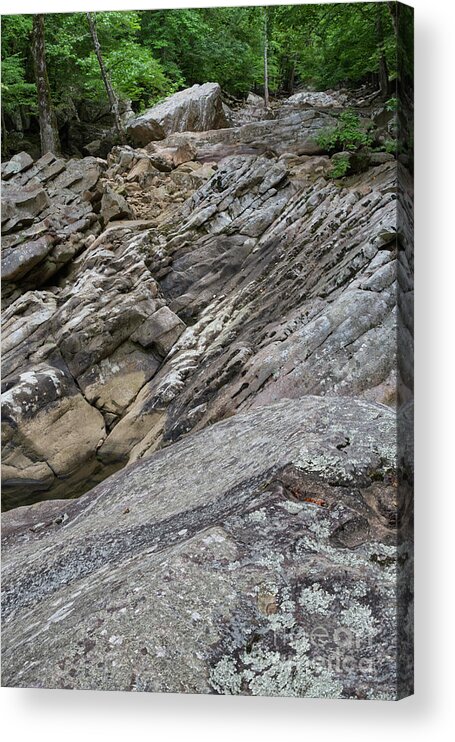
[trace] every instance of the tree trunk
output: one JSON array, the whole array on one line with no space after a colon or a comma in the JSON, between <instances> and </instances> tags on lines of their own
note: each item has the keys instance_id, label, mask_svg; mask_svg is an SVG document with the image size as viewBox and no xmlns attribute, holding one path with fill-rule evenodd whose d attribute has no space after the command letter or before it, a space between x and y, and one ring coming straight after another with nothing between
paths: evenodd
<instances>
[{"instance_id":1,"label":"tree trunk","mask_svg":"<svg viewBox=\"0 0 455 742\"><path fill-rule=\"evenodd\" d=\"M1 140L1 153L6 156L8 149L8 134L4 114L4 109L1 105L1 129L2 133Z\"/></svg>"},{"instance_id":2,"label":"tree trunk","mask_svg":"<svg viewBox=\"0 0 455 742\"><path fill-rule=\"evenodd\" d=\"M288 92L291 96L292 95L294 90L295 76L296 64L296 60L294 57L291 61L291 65L289 73L288 82Z\"/></svg>"},{"instance_id":3,"label":"tree trunk","mask_svg":"<svg viewBox=\"0 0 455 742\"><path fill-rule=\"evenodd\" d=\"M38 109L41 145L42 156L48 152L56 154L60 153L60 144L57 124L51 98L47 70L45 54L44 21L44 14L34 14L33 19L32 42L32 51L34 63L34 68L38 99Z\"/></svg>"},{"instance_id":4,"label":"tree trunk","mask_svg":"<svg viewBox=\"0 0 455 742\"><path fill-rule=\"evenodd\" d=\"M384 50L384 35L382 13L382 7L378 5L377 10L376 31L378 40L379 60L378 75L380 92L384 95L388 94L389 86L389 76L387 63Z\"/></svg>"},{"instance_id":5,"label":"tree trunk","mask_svg":"<svg viewBox=\"0 0 455 742\"><path fill-rule=\"evenodd\" d=\"M269 100L268 77L268 32L267 23L268 19L267 14L267 6L264 9L264 107L267 109L269 106Z\"/></svg>"},{"instance_id":6,"label":"tree trunk","mask_svg":"<svg viewBox=\"0 0 455 742\"><path fill-rule=\"evenodd\" d=\"M398 33L398 16L399 8L397 2L391 1L393 2L387 2L388 9L391 17L395 35L396 37Z\"/></svg>"},{"instance_id":7,"label":"tree trunk","mask_svg":"<svg viewBox=\"0 0 455 742\"><path fill-rule=\"evenodd\" d=\"M101 48L97 35L96 26L95 13L87 12L86 14L96 56L98 61L103 81L107 94L111 111L113 115L116 129L121 140L124 140L124 130L120 116L118 99L114 91L106 69L102 55Z\"/></svg>"}]
</instances>

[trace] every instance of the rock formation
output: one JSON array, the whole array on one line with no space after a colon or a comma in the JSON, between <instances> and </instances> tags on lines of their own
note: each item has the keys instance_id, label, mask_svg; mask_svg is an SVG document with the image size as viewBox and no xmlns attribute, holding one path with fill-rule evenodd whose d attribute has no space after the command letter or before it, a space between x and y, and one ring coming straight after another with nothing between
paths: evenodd
<instances>
[{"instance_id":1,"label":"rock formation","mask_svg":"<svg viewBox=\"0 0 455 742\"><path fill-rule=\"evenodd\" d=\"M223 128L228 125L221 98L221 87L216 83L206 83L202 85L197 85L174 94L161 103L148 110L128 123L127 132L133 143L138 146L144 146L153 140L159 140L172 133L186 131L202 131Z\"/></svg>"},{"instance_id":2,"label":"rock formation","mask_svg":"<svg viewBox=\"0 0 455 742\"><path fill-rule=\"evenodd\" d=\"M410 258L397 239L397 161L385 152L368 155L357 173L338 181L329 178L334 162L315 140L348 99L347 94L299 94L258 118L255 99L226 119L218 86L209 83L177 94L129 124L130 146L115 146L105 160L91 156L67 162L49 155L34 162L23 152L3 166L3 498L5 535L4 683L12 685L345 697L397 697L402 693L410 668L394 668L397 642L412 641L397 634L397 610L408 611L411 595L395 606L397 558L410 571L410 548L405 538L397 540L397 522L405 529L411 517L409 501L397 494L397 479L406 468L397 453L395 405L410 397L411 369L404 362L396 372L397 311L404 343L412 344ZM352 669L322 666L312 630L323 625L332 640L342 630L356 635ZM360 113L378 137L391 122L371 106ZM397 308L397 274L406 299Z\"/></svg>"},{"instance_id":3,"label":"rock formation","mask_svg":"<svg viewBox=\"0 0 455 742\"><path fill-rule=\"evenodd\" d=\"M10 504L79 493L121 465L185 434L252 406L279 399L314 394L344 394L393 404L396 386L395 362L396 249L395 238L395 162L387 162L340 185L324 178L331 166L328 157L288 154L276 158L241 153L220 158L220 143L204 143L204 165L192 160L176 166L172 158L197 157L198 145L184 147L171 137L149 151L118 148L110 154L107 168L91 158L76 162L78 175L91 167L99 214L87 200L89 234L75 232L69 250L53 243L39 215L44 257L30 269L29 241L6 249L7 260L15 259L25 272L17 275L12 302L4 314L5 451L4 502ZM55 431L57 448L63 430L71 429L77 440L76 416L89 405L91 424L80 429L81 443L74 457L69 446L56 470L40 432L43 427ZM48 278L60 268L54 256L57 249L69 265L51 286ZM61 197L62 190L42 190L44 199ZM18 241L37 228L34 223L27 231L13 233ZM49 395L37 394L43 383L50 387ZM67 410L69 389L76 405ZM58 177L65 181L72 160ZM62 429L51 421L56 413ZM56 220L56 207L52 204L51 218ZM18 176L6 182L12 188Z\"/></svg>"},{"instance_id":4,"label":"rock formation","mask_svg":"<svg viewBox=\"0 0 455 742\"><path fill-rule=\"evenodd\" d=\"M395 469L395 415L383 406L349 399L308 397L253 409L184 439L112 477L78 500L47 502L11 511L4 522L3 593L3 681L4 685L122 690L370 698L392 698L402 692L396 664L397 620L395 601L397 557L405 570L410 566L408 549L396 546L397 500ZM328 660L341 649L340 662Z\"/></svg>"},{"instance_id":5,"label":"rock formation","mask_svg":"<svg viewBox=\"0 0 455 742\"><path fill-rule=\"evenodd\" d=\"M106 165L104 161L93 157L67 161L49 153L39 159L34 163L26 153L19 153L2 167L2 282L4 302L21 295L27 289L35 288L44 284L67 263L86 247L88 237L99 233L100 229L96 212L100 196L97 186L101 174Z\"/></svg>"}]
</instances>

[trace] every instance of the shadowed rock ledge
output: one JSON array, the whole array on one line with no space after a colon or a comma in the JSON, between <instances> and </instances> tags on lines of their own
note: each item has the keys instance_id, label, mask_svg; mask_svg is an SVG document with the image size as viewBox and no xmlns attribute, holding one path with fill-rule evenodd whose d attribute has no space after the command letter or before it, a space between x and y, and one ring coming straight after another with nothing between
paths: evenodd
<instances>
[{"instance_id":1,"label":"shadowed rock ledge","mask_svg":"<svg viewBox=\"0 0 455 742\"><path fill-rule=\"evenodd\" d=\"M3 685L13 686L371 698L396 698L402 694L396 672L396 571L411 569L406 544L397 545L397 527L407 523L407 506L397 507L395 417L391 408L361 400L307 396L251 409L184 438L115 474L78 500L45 502L13 510L3 515ZM407 633L399 646L406 657Z\"/></svg>"}]
</instances>

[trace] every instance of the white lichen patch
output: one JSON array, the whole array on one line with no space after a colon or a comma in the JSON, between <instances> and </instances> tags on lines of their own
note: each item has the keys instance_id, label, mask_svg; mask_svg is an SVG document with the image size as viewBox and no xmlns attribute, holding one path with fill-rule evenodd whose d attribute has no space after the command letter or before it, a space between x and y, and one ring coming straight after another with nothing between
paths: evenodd
<instances>
[{"instance_id":1,"label":"white lichen patch","mask_svg":"<svg viewBox=\"0 0 455 742\"><path fill-rule=\"evenodd\" d=\"M236 663L234 659L226 656L221 659L210 672L210 680L215 690L221 694L236 695L240 694L242 678L240 674L238 673Z\"/></svg>"},{"instance_id":2,"label":"white lichen patch","mask_svg":"<svg viewBox=\"0 0 455 742\"><path fill-rule=\"evenodd\" d=\"M301 606L309 613L318 614L326 614L329 607L334 600L334 596L324 591L318 583L314 583L311 587L303 588L301 591L298 601Z\"/></svg>"},{"instance_id":3,"label":"white lichen patch","mask_svg":"<svg viewBox=\"0 0 455 742\"><path fill-rule=\"evenodd\" d=\"M369 607L361 604L357 601L352 601L352 604L347 608L341 611L340 616L340 620L341 624L350 629L357 639L369 639L376 635L378 630L377 621L373 616Z\"/></svg>"},{"instance_id":4,"label":"white lichen patch","mask_svg":"<svg viewBox=\"0 0 455 742\"><path fill-rule=\"evenodd\" d=\"M298 636L290 644L291 653L287 655L257 644L250 653L244 652L240 655L238 663L233 657L224 656L210 672L210 682L219 693L235 694L247 688L252 695L279 696L340 697L342 690L342 683L334 677L329 670L316 665L309 656L310 643L304 632L300 631Z\"/></svg>"},{"instance_id":5,"label":"white lichen patch","mask_svg":"<svg viewBox=\"0 0 455 742\"><path fill-rule=\"evenodd\" d=\"M276 612L267 616L270 628L274 631L278 632L284 629L291 629L296 625L295 612L295 604L292 599L288 589L284 588L281 592L281 596L276 598L277 608Z\"/></svg>"},{"instance_id":6,"label":"white lichen patch","mask_svg":"<svg viewBox=\"0 0 455 742\"><path fill-rule=\"evenodd\" d=\"M289 500L284 502L279 505L284 509L291 514L297 514L305 507L302 503L294 502Z\"/></svg>"},{"instance_id":7,"label":"white lichen patch","mask_svg":"<svg viewBox=\"0 0 455 742\"><path fill-rule=\"evenodd\" d=\"M328 538L330 536L331 528L330 524L326 521L314 519L308 526L309 530L316 535L320 539Z\"/></svg>"},{"instance_id":8,"label":"white lichen patch","mask_svg":"<svg viewBox=\"0 0 455 742\"><path fill-rule=\"evenodd\" d=\"M249 521L253 523L263 523L267 521L266 511L265 508L262 508L255 511L254 511L247 516Z\"/></svg>"}]
</instances>

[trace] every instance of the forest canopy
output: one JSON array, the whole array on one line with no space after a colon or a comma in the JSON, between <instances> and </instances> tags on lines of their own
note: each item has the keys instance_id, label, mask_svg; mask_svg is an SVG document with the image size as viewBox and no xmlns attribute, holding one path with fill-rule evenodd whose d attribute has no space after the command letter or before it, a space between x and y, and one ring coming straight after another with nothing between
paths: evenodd
<instances>
[{"instance_id":1,"label":"forest canopy","mask_svg":"<svg viewBox=\"0 0 455 742\"><path fill-rule=\"evenodd\" d=\"M296 83L324 89L340 85L354 85L367 81L380 83L381 74L392 81L396 74L396 54L392 3L362 3L345 5L305 5L257 7L221 7L193 9L109 12L96 12L96 27L106 67L116 94L120 100L131 100L134 110L139 111L182 88L207 81L218 82L226 93L241 97L251 90L261 92L264 76L263 59L264 35L267 28L269 86L271 93L285 92L291 94ZM85 13L45 15L45 41L47 68L53 106L58 110L78 101L104 101L106 96ZM30 42L33 20L31 15L2 16L2 113L7 116L36 114L36 92Z\"/></svg>"}]
</instances>

